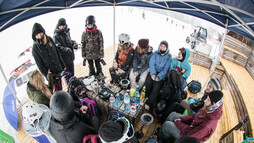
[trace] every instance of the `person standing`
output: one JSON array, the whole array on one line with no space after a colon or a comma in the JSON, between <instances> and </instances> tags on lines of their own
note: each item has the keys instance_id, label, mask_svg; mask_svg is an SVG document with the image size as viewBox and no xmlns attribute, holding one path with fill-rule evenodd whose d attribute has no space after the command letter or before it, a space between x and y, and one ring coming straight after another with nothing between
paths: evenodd
<instances>
[{"instance_id":1,"label":"person standing","mask_svg":"<svg viewBox=\"0 0 254 143\"><path fill-rule=\"evenodd\" d=\"M46 77L47 77L49 70L53 75L53 93L59 90L62 90L62 83L61 79L60 74L62 71L66 70L66 67L64 62L54 42L53 43L53 39L45 34L45 31L41 24L37 23L36 22L33 26L32 33L32 38L34 42L32 50L32 54L39 69L42 74Z\"/></svg>"},{"instance_id":2,"label":"person standing","mask_svg":"<svg viewBox=\"0 0 254 143\"><path fill-rule=\"evenodd\" d=\"M102 74L103 76L102 68L100 62L104 57L104 42L102 33L98 28L97 30L97 26L95 23L95 17L92 15L91 15L86 18L86 29L82 34L81 42L82 44L82 58L83 56L84 60L88 60L89 68L89 75L97 75ZM97 70L96 74L95 71L94 64L93 64L94 62Z\"/></svg>"},{"instance_id":3,"label":"person standing","mask_svg":"<svg viewBox=\"0 0 254 143\"><path fill-rule=\"evenodd\" d=\"M140 77L138 83L139 87L142 88L145 82L147 75L149 72L149 62L153 52L151 46L149 46L149 39L140 39L138 42L138 44L134 52L133 64L132 65L133 67L130 73L129 79L130 77L130 83L136 82L136 77L140 75Z\"/></svg>"},{"instance_id":4,"label":"person standing","mask_svg":"<svg viewBox=\"0 0 254 143\"><path fill-rule=\"evenodd\" d=\"M70 73L65 76L67 84L68 84L69 80L73 75L74 77L74 61L75 57L74 52L74 47L76 50L78 46L76 42L72 40L71 39L70 34L70 30L67 25L66 21L64 18L60 18L58 21L57 25L56 26L56 30L55 28L53 39L57 47L58 48L62 58L66 66L66 71Z\"/></svg>"}]
</instances>

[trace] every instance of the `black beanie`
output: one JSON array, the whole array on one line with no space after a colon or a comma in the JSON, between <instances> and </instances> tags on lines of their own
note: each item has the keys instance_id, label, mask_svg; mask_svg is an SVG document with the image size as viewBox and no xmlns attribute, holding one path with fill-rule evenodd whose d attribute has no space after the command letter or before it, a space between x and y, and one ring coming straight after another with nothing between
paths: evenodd
<instances>
[{"instance_id":1,"label":"black beanie","mask_svg":"<svg viewBox=\"0 0 254 143\"><path fill-rule=\"evenodd\" d=\"M161 41L160 43L161 44L159 45L164 44L168 50L168 42L164 40L165 41Z\"/></svg>"},{"instance_id":2,"label":"black beanie","mask_svg":"<svg viewBox=\"0 0 254 143\"><path fill-rule=\"evenodd\" d=\"M66 22L67 21L63 18L61 18L58 20L58 24L56 25L60 26L63 25L67 25Z\"/></svg>"},{"instance_id":3,"label":"black beanie","mask_svg":"<svg viewBox=\"0 0 254 143\"><path fill-rule=\"evenodd\" d=\"M100 138L107 142L117 141L122 138L123 134L123 128L121 124L117 122L112 121L108 121L104 123L103 123L99 129L98 133L99 133Z\"/></svg>"},{"instance_id":4,"label":"black beanie","mask_svg":"<svg viewBox=\"0 0 254 143\"><path fill-rule=\"evenodd\" d=\"M142 49L146 49L148 47L149 43L149 39L140 39L138 42L138 44Z\"/></svg>"},{"instance_id":5,"label":"black beanie","mask_svg":"<svg viewBox=\"0 0 254 143\"><path fill-rule=\"evenodd\" d=\"M183 136L179 138L176 142L177 143L200 143L200 141L196 138L187 136Z\"/></svg>"},{"instance_id":6,"label":"black beanie","mask_svg":"<svg viewBox=\"0 0 254 143\"><path fill-rule=\"evenodd\" d=\"M216 103L222 99L223 95L223 93L219 90L215 90L209 93L208 94L209 97L212 104L212 105Z\"/></svg>"}]
</instances>

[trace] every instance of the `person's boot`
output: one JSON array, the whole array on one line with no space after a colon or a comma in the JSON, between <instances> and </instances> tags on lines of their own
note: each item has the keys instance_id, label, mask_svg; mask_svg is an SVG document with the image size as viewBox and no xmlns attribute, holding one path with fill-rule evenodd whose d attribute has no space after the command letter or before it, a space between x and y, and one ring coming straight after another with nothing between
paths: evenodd
<instances>
[{"instance_id":1,"label":"person's boot","mask_svg":"<svg viewBox=\"0 0 254 143\"><path fill-rule=\"evenodd\" d=\"M95 75L95 71L94 67L92 68L89 67L89 76L94 75Z\"/></svg>"}]
</instances>

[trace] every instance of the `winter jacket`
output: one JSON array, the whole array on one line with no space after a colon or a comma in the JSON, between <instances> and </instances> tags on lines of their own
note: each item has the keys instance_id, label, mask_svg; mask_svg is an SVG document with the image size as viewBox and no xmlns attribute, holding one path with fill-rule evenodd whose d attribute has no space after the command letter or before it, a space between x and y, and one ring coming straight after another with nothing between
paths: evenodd
<instances>
[{"instance_id":1,"label":"winter jacket","mask_svg":"<svg viewBox=\"0 0 254 143\"><path fill-rule=\"evenodd\" d=\"M171 61L172 56L171 55L168 50L167 54L163 55L162 56L159 52L159 48L157 51L155 51L151 57L149 64L150 76L156 75L156 79L157 77L159 82L160 81L164 79L168 73L170 67Z\"/></svg>"},{"instance_id":2,"label":"winter jacket","mask_svg":"<svg viewBox=\"0 0 254 143\"><path fill-rule=\"evenodd\" d=\"M39 42L41 41L35 39L35 34L33 33L39 29L43 30L44 31L43 27L40 24L36 23L35 23L33 27L32 33L32 37L34 41L33 47L32 50L32 54L39 69L42 74L46 77L47 77L48 71L50 68L51 73L56 74L62 73L60 72L63 71L66 66L65 65L60 54L53 41L53 39L45 34L46 37L43 37L47 39L47 42L44 46L43 42ZM52 46L49 45L50 41L52 44Z\"/></svg>"},{"instance_id":3,"label":"winter jacket","mask_svg":"<svg viewBox=\"0 0 254 143\"><path fill-rule=\"evenodd\" d=\"M190 57L190 53L189 49L185 48L184 48L186 52L186 55L184 60L183 61L183 62L178 61L177 57L174 57L172 60L170 70L172 69L176 69L174 68L179 67L181 69L185 69L185 71L182 75L182 77L186 79L186 81L189 76L191 72L191 66L189 62L188 61L189 55Z\"/></svg>"},{"instance_id":4,"label":"winter jacket","mask_svg":"<svg viewBox=\"0 0 254 143\"><path fill-rule=\"evenodd\" d=\"M212 135L216 129L217 124L222 115L222 106L224 105L222 105L214 111L210 113L207 113L207 111L200 109L197 114L188 116L184 116L180 118L182 120L178 120L174 122L177 127L180 131L180 137L183 136L189 136L194 137L200 140L201 143L207 141Z\"/></svg>"},{"instance_id":5,"label":"winter jacket","mask_svg":"<svg viewBox=\"0 0 254 143\"><path fill-rule=\"evenodd\" d=\"M83 32L81 40L82 46L82 57L86 57L87 60L94 60L99 59L104 57L104 43L102 33L99 29L98 30L96 25L93 30L91 30L85 29L87 30Z\"/></svg>"},{"instance_id":6,"label":"winter jacket","mask_svg":"<svg viewBox=\"0 0 254 143\"><path fill-rule=\"evenodd\" d=\"M137 52L137 47L134 52L134 56L132 65L133 67L133 72L138 72L140 74L147 70L149 67L149 62L152 55L152 52L149 52L148 54L148 47L147 50L142 56L139 56Z\"/></svg>"},{"instance_id":7,"label":"winter jacket","mask_svg":"<svg viewBox=\"0 0 254 143\"><path fill-rule=\"evenodd\" d=\"M116 54L115 59L118 65L118 68L120 68L125 71L128 71L133 61L134 53L134 51L133 46L135 46L131 43L128 49L124 50L123 49L119 47Z\"/></svg>"},{"instance_id":8,"label":"winter jacket","mask_svg":"<svg viewBox=\"0 0 254 143\"><path fill-rule=\"evenodd\" d=\"M52 134L52 135L58 143L82 143L83 141L84 136L91 134L96 134L95 130L94 129L78 119L75 115L70 121L66 122L59 122L53 118L51 118L50 127L51 128L49 128Z\"/></svg>"},{"instance_id":9,"label":"winter jacket","mask_svg":"<svg viewBox=\"0 0 254 143\"><path fill-rule=\"evenodd\" d=\"M35 88L28 82L27 85L27 91L26 89L28 97L33 101L39 104L43 104L49 107L49 104L50 100L42 91L38 90ZM52 74L48 74L48 87L50 90L52 94L53 92L53 78Z\"/></svg>"},{"instance_id":10,"label":"winter jacket","mask_svg":"<svg viewBox=\"0 0 254 143\"><path fill-rule=\"evenodd\" d=\"M72 40L71 39L70 34L70 30L71 29L67 28L63 30L59 30L57 27L54 32L54 36L53 39L59 51L64 62L66 66L72 64L75 58L74 55L74 49L73 47L76 42Z\"/></svg>"}]
</instances>

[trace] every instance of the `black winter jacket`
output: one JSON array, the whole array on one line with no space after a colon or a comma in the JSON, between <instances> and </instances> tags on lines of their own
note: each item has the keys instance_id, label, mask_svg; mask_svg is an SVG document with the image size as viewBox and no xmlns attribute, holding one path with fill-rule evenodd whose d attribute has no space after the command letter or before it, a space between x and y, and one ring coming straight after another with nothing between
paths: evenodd
<instances>
[{"instance_id":1,"label":"black winter jacket","mask_svg":"<svg viewBox=\"0 0 254 143\"><path fill-rule=\"evenodd\" d=\"M71 120L67 122L62 123L55 120L56 119L51 118L50 126L50 130L53 136L58 143L82 143L83 141L84 136L91 134L96 134L95 130L94 129L78 119L75 115L74 118Z\"/></svg>"},{"instance_id":2,"label":"black winter jacket","mask_svg":"<svg viewBox=\"0 0 254 143\"><path fill-rule=\"evenodd\" d=\"M49 68L52 74L57 74L61 73L64 69L66 67L62 58L60 55L60 54L53 41L53 39L45 34L47 42L44 46L43 42L35 39L35 34L37 30L45 31L41 25L37 23L35 23L33 27L32 36L34 42L32 50L32 54L39 69L44 76L47 77L48 72ZM49 45L50 41L52 45L52 46Z\"/></svg>"},{"instance_id":3,"label":"black winter jacket","mask_svg":"<svg viewBox=\"0 0 254 143\"><path fill-rule=\"evenodd\" d=\"M74 53L74 49L73 47L76 42L71 40L70 34L70 30L71 29L67 28L64 30L59 30L57 27L54 32L53 41L54 39L55 44L57 47L65 64L65 65L69 65L72 64L75 58Z\"/></svg>"}]
</instances>

